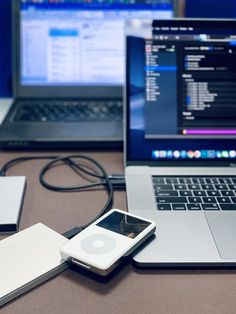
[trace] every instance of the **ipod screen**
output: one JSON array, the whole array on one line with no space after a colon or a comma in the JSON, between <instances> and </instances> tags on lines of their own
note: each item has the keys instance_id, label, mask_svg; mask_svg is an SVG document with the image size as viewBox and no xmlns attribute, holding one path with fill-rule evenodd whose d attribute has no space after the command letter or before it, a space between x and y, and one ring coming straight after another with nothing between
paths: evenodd
<instances>
[{"instance_id":1,"label":"ipod screen","mask_svg":"<svg viewBox=\"0 0 236 314\"><path fill-rule=\"evenodd\" d=\"M98 223L97 226L104 228L117 233L121 234L130 238L134 238L150 225L150 222L134 217L118 212L112 212L112 213Z\"/></svg>"}]
</instances>

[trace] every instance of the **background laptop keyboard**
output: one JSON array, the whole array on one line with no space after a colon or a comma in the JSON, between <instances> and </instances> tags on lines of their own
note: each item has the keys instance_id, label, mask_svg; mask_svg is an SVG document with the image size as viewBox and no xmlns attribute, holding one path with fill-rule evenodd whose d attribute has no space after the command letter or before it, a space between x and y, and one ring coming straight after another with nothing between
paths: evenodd
<instances>
[{"instance_id":1,"label":"background laptop keyboard","mask_svg":"<svg viewBox=\"0 0 236 314\"><path fill-rule=\"evenodd\" d=\"M14 116L13 120L19 122L24 122L28 121L33 122L66 122L89 121L91 120L96 121L109 121L114 120L118 121L122 120L122 111L123 105L121 101L98 101L94 102L88 101L42 101L30 101L22 103L18 102L17 106L18 108Z\"/></svg>"},{"instance_id":2,"label":"background laptop keyboard","mask_svg":"<svg viewBox=\"0 0 236 314\"><path fill-rule=\"evenodd\" d=\"M168 177L152 176L157 209L161 211L172 210L188 210L192 211L199 210L236 210L236 177L187 177L189 176L181 177L173 177L175 176Z\"/></svg>"}]
</instances>

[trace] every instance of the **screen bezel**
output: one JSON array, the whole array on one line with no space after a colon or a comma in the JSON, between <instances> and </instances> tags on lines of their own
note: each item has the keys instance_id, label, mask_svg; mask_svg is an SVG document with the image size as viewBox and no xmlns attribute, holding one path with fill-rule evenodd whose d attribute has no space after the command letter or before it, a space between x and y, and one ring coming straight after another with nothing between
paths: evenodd
<instances>
[{"instance_id":1,"label":"screen bezel","mask_svg":"<svg viewBox=\"0 0 236 314\"><path fill-rule=\"evenodd\" d=\"M129 92L130 80L129 71L126 71L124 94L125 108L125 128L124 133L125 137L124 144L124 158L125 158L124 162L126 166L140 166L163 167L191 167L195 166L202 167L236 167L236 159L226 160L219 160L215 159L203 160L198 159L190 160L177 160L173 159L155 160L148 159L150 160L135 160L131 158L130 153L130 112L129 108L130 104L129 99L130 90ZM236 19L215 19L197 18L193 19L185 18L175 18L170 21L177 21L180 23L184 21L202 21L207 24L212 21L219 21L233 23L235 24L235 30L236 28ZM125 45L126 49L125 58L125 65L126 69L129 69L129 60L127 52L129 48L129 36L127 36ZM168 23L168 20L158 21L160 22ZM156 22L153 20L154 24ZM135 35L135 29L134 32Z\"/></svg>"}]
</instances>

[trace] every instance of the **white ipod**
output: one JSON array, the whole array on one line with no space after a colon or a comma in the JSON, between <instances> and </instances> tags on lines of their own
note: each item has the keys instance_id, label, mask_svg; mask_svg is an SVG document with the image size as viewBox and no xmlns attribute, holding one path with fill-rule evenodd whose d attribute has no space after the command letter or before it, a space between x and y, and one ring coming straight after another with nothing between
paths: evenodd
<instances>
[{"instance_id":1,"label":"white ipod","mask_svg":"<svg viewBox=\"0 0 236 314\"><path fill-rule=\"evenodd\" d=\"M155 222L143 218L118 209L113 209L101 217L84 230L61 247L61 255L64 260L71 262L77 265L104 276L110 273L120 262L122 257L130 254L155 232L156 226Z\"/></svg>"}]
</instances>

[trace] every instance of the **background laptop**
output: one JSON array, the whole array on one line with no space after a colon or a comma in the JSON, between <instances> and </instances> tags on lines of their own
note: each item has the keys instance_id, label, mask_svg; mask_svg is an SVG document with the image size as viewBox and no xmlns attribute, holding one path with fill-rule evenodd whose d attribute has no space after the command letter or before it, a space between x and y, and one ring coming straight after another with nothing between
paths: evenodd
<instances>
[{"instance_id":1,"label":"background laptop","mask_svg":"<svg viewBox=\"0 0 236 314\"><path fill-rule=\"evenodd\" d=\"M153 37L149 39L127 36L127 72L126 101L127 105L126 134L126 176L128 207L130 212L155 220L157 224L156 238L133 258L138 266L169 266L173 267L190 266L235 266L236 258L236 90L236 69L235 65L236 47L236 20L169 20L169 21L153 21Z\"/></svg>"},{"instance_id":2,"label":"background laptop","mask_svg":"<svg viewBox=\"0 0 236 314\"><path fill-rule=\"evenodd\" d=\"M124 36L123 32L125 20L133 17L146 18L171 18L174 13L174 6L172 0L151 1L147 0L136 1L110 1L60 0L56 1L44 0L15 0L13 9L14 53L14 89L15 101L0 129L0 142L2 147L20 148L25 147L41 147L45 148L58 147L76 147L83 146L92 148L99 147L121 147L122 135L122 115L123 111L122 98L122 88L124 81Z\"/></svg>"}]
</instances>

